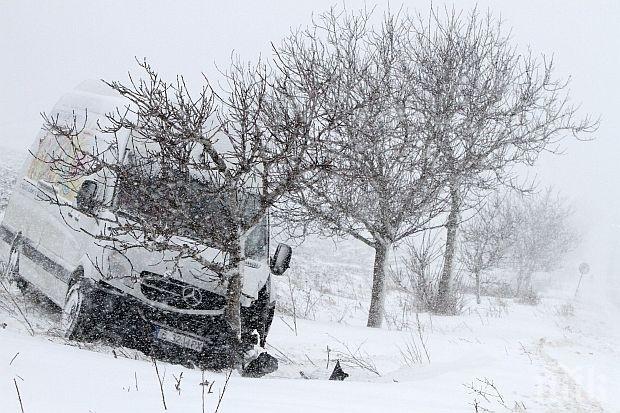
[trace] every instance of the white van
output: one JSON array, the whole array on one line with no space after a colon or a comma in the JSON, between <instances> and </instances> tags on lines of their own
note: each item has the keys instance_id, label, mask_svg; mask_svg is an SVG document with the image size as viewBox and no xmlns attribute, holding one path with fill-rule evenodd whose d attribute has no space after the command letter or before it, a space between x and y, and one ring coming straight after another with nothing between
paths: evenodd
<instances>
[{"instance_id":1,"label":"white van","mask_svg":"<svg viewBox=\"0 0 620 413\"><path fill-rule=\"evenodd\" d=\"M97 232L102 220L80 213L78 209L58 206L44 200L52 195L73 206L80 202L80 194L85 193L106 200L121 196L120 182L99 182L88 177L72 182L59 182L59 178L42 159L59 143L43 128L30 150L35 156L29 155L9 202L0 229L0 258L8 263L6 272L22 282L26 281L63 309L62 330L68 339L87 339L102 332L119 336L130 345L145 350L173 348L177 353L191 352L207 359L229 343L231 331L224 319L225 289L221 282L196 262L188 259L175 264L165 259L166 252L154 253L139 249L120 254L105 248L90 235ZM268 225L264 221L248 238L241 304L243 330L242 341L263 346L272 321L275 304L271 276L285 271L290 260L291 248L281 243L270 263ZM88 82L62 97L52 110L51 115L68 119L89 112L79 139L85 145L95 145L101 134L94 138L97 124L107 114L126 104L103 85ZM115 206L103 209L96 214L131 214L131 207L118 200L104 204ZM120 154L130 150L131 138L128 131L125 136L115 136ZM221 251L211 248L215 256Z\"/></svg>"}]
</instances>

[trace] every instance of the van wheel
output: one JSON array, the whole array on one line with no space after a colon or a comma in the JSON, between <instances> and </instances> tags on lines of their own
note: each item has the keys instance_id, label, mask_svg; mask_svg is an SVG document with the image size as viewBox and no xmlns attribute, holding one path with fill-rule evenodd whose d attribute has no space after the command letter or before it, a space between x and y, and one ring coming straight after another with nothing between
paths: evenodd
<instances>
[{"instance_id":1,"label":"van wheel","mask_svg":"<svg viewBox=\"0 0 620 413\"><path fill-rule=\"evenodd\" d=\"M95 338L95 327L97 318L95 312L95 307L92 301L92 283L89 279L80 278L70 286L66 296L61 318L61 328L65 338L71 340L89 340Z\"/></svg>"}]
</instances>

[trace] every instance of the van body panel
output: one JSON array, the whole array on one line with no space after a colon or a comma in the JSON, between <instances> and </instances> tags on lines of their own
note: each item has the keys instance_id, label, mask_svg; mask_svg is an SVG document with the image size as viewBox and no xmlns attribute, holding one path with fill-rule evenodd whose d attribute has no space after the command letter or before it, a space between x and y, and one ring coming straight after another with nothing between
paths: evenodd
<instances>
[{"instance_id":1,"label":"van body panel","mask_svg":"<svg viewBox=\"0 0 620 413\"><path fill-rule=\"evenodd\" d=\"M179 288L196 288L205 293L226 296L226 286L217 275L203 268L198 262L188 259L174 260L171 251L153 252L140 247L126 252L124 257L105 248L105 243L95 240L91 234L101 234L107 230L108 220L91 218L68 206L59 207L44 200L51 195L75 207L75 195L84 179L63 186L58 184L58 176L53 176L48 167L41 159L54 144L46 132L41 129L36 139L9 201L0 229L0 253L2 258L7 258L11 243L17 234L21 232L19 274L59 306L63 306L68 287L74 274L79 270L87 277L108 286L117 294L130 296L143 304L172 314L204 316L222 315L225 307L203 309L181 308L149 296L145 292L145 277L161 283L172 283ZM119 152L113 155L118 162L123 162L128 145L131 140L128 132L111 137L95 133L97 121L105 122L105 114L126 106L126 102L116 96L101 94L87 88L69 93L62 97L52 110L51 115L64 119L76 118L77 122L84 121L84 144L110 145L113 138ZM248 259L244 264L241 306L249 307L258 299L261 288L271 292L271 280L267 256L259 261ZM86 178L94 180L104 192L97 194L110 205L114 197L116 181L109 177L94 176ZM203 258L211 260L223 259L223 253L217 249L204 247ZM117 216L115 211L105 208L99 215ZM88 117L80 117L87 109ZM179 237L179 242L194 242L185 240ZM269 296L272 303L275 297Z\"/></svg>"}]
</instances>

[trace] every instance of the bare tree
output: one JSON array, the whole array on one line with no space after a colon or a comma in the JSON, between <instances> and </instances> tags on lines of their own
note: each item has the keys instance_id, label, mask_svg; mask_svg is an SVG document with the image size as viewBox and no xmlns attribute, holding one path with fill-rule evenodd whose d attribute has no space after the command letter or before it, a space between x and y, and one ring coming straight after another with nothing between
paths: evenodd
<instances>
[{"instance_id":1,"label":"bare tree","mask_svg":"<svg viewBox=\"0 0 620 413\"><path fill-rule=\"evenodd\" d=\"M467 13L446 9L444 13L432 8L430 14L411 19L412 34L407 49L409 62L406 66L408 82L415 84L424 102L417 107L418 115L427 120L425 124L439 147L447 176L445 189L449 200L449 213L445 222L446 240L443 269L439 285L437 311L442 311L447 305L454 264L458 230L462 211L469 207L472 198L500 185L516 186L513 164L533 165L541 151L555 151L557 143L564 137L572 135L578 137L595 129L596 124L587 117L578 119L576 106L569 103L567 81L560 80L553 74L553 62L544 56L538 58L531 54L519 52L500 22L488 14L482 15L476 10Z\"/></svg>"},{"instance_id":2,"label":"bare tree","mask_svg":"<svg viewBox=\"0 0 620 413\"><path fill-rule=\"evenodd\" d=\"M372 290L367 326L380 328L384 314L385 280L389 254L394 246L407 237L423 230L435 215L442 210L439 195L442 184L436 146L432 136L422 128L424 120L416 113L420 104L416 84L407 81L403 68L409 28L403 16L386 13L378 29L369 26L370 12L340 13L333 9L319 17L309 29L293 33L277 50L290 67L334 74L327 97L344 90L346 94L338 94L340 104L354 109L348 117L342 118L327 143L330 161L329 167L303 183L301 189L288 196L287 217L305 230L310 228L329 235L348 235L375 249ZM322 56L309 67L303 64L307 56Z\"/></svg>"},{"instance_id":3,"label":"bare tree","mask_svg":"<svg viewBox=\"0 0 620 413\"><path fill-rule=\"evenodd\" d=\"M104 247L126 256L135 250L161 253L163 259L178 265L181 260L195 260L223 287L227 298L225 317L238 339L241 333L240 304L245 258L255 255L253 239L266 237L266 215L269 208L302 179L309 177L320 161L315 141L331 127L332 120L318 112L320 106L312 104L321 96L320 80L317 76L313 82L298 83L292 88L261 64L253 66L236 62L226 74L229 89L217 96L207 81L194 98L181 76L171 83L165 81L145 62L140 64L145 76L126 85L119 82L106 82L127 104L108 114L95 125L80 113L68 119L53 114L45 117L48 136L56 149L40 152L36 156L50 167L48 180L58 189L47 201L58 206L65 217L74 209L106 223L102 230L90 234ZM77 195L77 203L67 201L59 192ZM95 257L90 257L105 276L110 274ZM116 197L108 196L113 182L118 182ZM92 205L88 205L88 191L98 200ZM128 133L130 138L125 146L120 136Z\"/></svg>"},{"instance_id":4,"label":"bare tree","mask_svg":"<svg viewBox=\"0 0 620 413\"><path fill-rule=\"evenodd\" d=\"M500 265L509 252L509 248L514 240L515 224L509 209L509 205L504 197L494 196L478 210L472 218L463 224L460 233L460 261L468 272L473 275L475 282L477 303L480 304L481 284L481 278L484 273Z\"/></svg>"},{"instance_id":5,"label":"bare tree","mask_svg":"<svg viewBox=\"0 0 620 413\"><path fill-rule=\"evenodd\" d=\"M531 281L532 274L537 271L551 271L561 264L567 253L574 251L580 240L579 234L571 222L573 210L566 200L551 188L547 188L543 193L530 196L515 196L509 206L510 219L514 228L508 256L511 265L517 272L517 294L529 294L532 288Z\"/></svg>"}]
</instances>

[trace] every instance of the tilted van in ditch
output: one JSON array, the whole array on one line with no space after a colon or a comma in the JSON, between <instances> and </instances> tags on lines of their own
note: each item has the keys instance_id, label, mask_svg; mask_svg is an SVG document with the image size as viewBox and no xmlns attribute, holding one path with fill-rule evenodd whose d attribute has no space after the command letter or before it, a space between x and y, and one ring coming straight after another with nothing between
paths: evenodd
<instances>
[{"instance_id":1,"label":"tilted van in ditch","mask_svg":"<svg viewBox=\"0 0 620 413\"><path fill-rule=\"evenodd\" d=\"M0 229L0 259L7 263L5 272L22 285L30 284L62 309L62 331L68 339L85 339L102 332L115 336L142 350L172 350L176 354L197 356L202 360L219 357L227 346L231 336L230 329L224 319L225 286L194 260L166 260L166 251L150 252L140 248L121 254L103 246L93 236L108 219L102 218L122 214L131 218L138 209L122 195L129 190L119 179L103 184L88 177L70 182L61 182L47 163L42 161L47 152L56 150L57 141L43 128L36 139L9 201ZM242 340L246 345L264 344L273 318L275 301L272 285L272 275L284 273L290 260L291 248L283 244L279 245L273 257L269 256L269 227L266 219L254 229L245 242L246 259L241 300ZM63 96L52 110L51 115L69 119L87 112L88 116L80 133L81 145L95 145L97 139L106 139L102 134L95 132L98 120L126 103L102 86L88 83ZM121 162L125 162L132 148L130 132L124 136L115 133ZM94 199L99 200L97 214L84 214L79 211ZM48 202L53 197L74 208ZM222 251L207 247L206 252L216 255Z\"/></svg>"}]
</instances>

